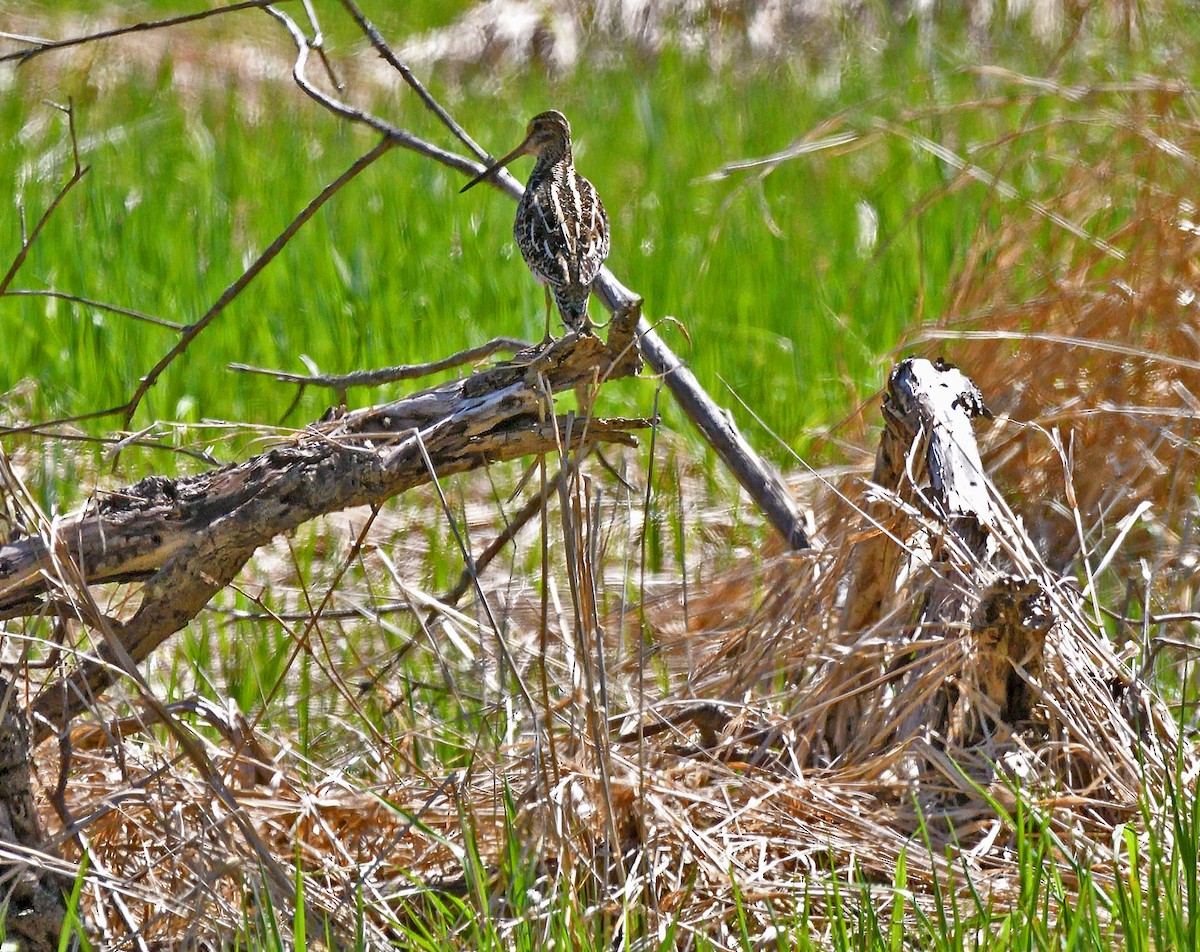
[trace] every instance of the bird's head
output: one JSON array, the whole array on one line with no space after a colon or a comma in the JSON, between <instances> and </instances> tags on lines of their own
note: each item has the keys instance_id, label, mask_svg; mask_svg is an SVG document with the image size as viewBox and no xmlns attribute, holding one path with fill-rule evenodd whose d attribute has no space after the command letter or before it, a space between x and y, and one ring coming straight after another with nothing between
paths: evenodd
<instances>
[{"instance_id":1,"label":"bird's head","mask_svg":"<svg viewBox=\"0 0 1200 952\"><path fill-rule=\"evenodd\" d=\"M540 156L547 150L569 154L571 144L569 123L563 114L553 109L536 115L528 124L525 137L521 143L509 153L483 171L460 190L464 192L522 155Z\"/></svg>"},{"instance_id":2,"label":"bird's head","mask_svg":"<svg viewBox=\"0 0 1200 952\"><path fill-rule=\"evenodd\" d=\"M570 145L570 126L565 116L557 111L551 110L536 115L528 124L525 138L520 148L524 154L539 155L546 147Z\"/></svg>"}]
</instances>

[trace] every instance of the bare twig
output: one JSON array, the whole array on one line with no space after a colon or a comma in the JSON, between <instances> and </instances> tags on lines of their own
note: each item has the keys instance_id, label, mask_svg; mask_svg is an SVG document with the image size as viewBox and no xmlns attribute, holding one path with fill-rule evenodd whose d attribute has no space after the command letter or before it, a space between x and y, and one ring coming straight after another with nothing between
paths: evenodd
<instances>
[{"instance_id":1,"label":"bare twig","mask_svg":"<svg viewBox=\"0 0 1200 952\"><path fill-rule=\"evenodd\" d=\"M8 40L27 44L28 45L40 45L49 43L53 41L40 37L25 34L21 34L4 31L0 31L0 39Z\"/></svg>"},{"instance_id":2,"label":"bare twig","mask_svg":"<svg viewBox=\"0 0 1200 952\"><path fill-rule=\"evenodd\" d=\"M755 452L743 436L729 413L717 405L701 386L685 363L669 349L643 318L638 323L639 348L652 368L662 375L667 386L692 422L764 513L771 525L782 534L789 547L796 550L809 548L803 516L778 472Z\"/></svg>"},{"instance_id":3,"label":"bare twig","mask_svg":"<svg viewBox=\"0 0 1200 952\"><path fill-rule=\"evenodd\" d=\"M230 369L247 373L269 376L281 382L328 388L341 392L354 387L372 387L405 380L416 379L455 367L471 364L502 351L515 353L531 346L528 342L508 337L499 337L480 345L435 361L334 375L318 374L304 375L261 368L239 363L230 363Z\"/></svg>"},{"instance_id":4,"label":"bare twig","mask_svg":"<svg viewBox=\"0 0 1200 952\"><path fill-rule=\"evenodd\" d=\"M5 294L16 274L24 263L31 248L44 227L66 196L88 171L87 167L81 166L74 120L73 104L69 101L66 107L55 106L66 114L74 164L72 174L68 180L60 189L27 237L23 237L22 243L8 270L0 280L0 295Z\"/></svg>"},{"instance_id":5,"label":"bare twig","mask_svg":"<svg viewBox=\"0 0 1200 952\"><path fill-rule=\"evenodd\" d=\"M104 418L122 413L127 407L128 403L80 414L11 427L0 427L0 433L8 435L27 434L47 435L47 431L52 428Z\"/></svg>"},{"instance_id":6,"label":"bare twig","mask_svg":"<svg viewBox=\"0 0 1200 952\"><path fill-rule=\"evenodd\" d=\"M311 0L301 0L307 17L313 28L314 34L308 46L316 52L331 82L339 92L344 90L346 84L337 73L332 63L327 56L324 45L324 35L319 23L317 15Z\"/></svg>"},{"instance_id":7,"label":"bare twig","mask_svg":"<svg viewBox=\"0 0 1200 952\"><path fill-rule=\"evenodd\" d=\"M22 65L37 56L53 51L133 33L144 32L189 23L241 10L259 8L281 0L241 0L241 2L184 15L153 21L146 21L60 40L42 40L3 34L9 38L36 44L32 48L11 53L0 55L0 62L17 61L18 65Z\"/></svg>"},{"instance_id":8,"label":"bare twig","mask_svg":"<svg viewBox=\"0 0 1200 952\"><path fill-rule=\"evenodd\" d=\"M342 5L367 37L380 56L395 69L415 92L427 108L434 113L445 126L479 158L490 164L491 156L479 145L473 139L434 98L406 65L400 61L374 25L361 11L352 0L341 0Z\"/></svg>"},{"instance_id":9,"label":"bare twig","mask_svg":"<svg viewBox=\"0 0 1200 952\"><path fill-rule=\"evenodd\" d=\"M297 47L297 58L293 68L293 78L304 93L330 111L351 121L366 125L387 137L392 143L436 161L465 174L477 174L484 167L463 156L445 150L387 121L332 96L315 86L306 74L308 56L312 42L288 15L272 7L265 7L266 11L286 28Z\"/></svg>"},{"instance_id":10,"label":"bare twig","mask_svg":"<svg viewBox=\"0 0 1200 952\"><path fill-rule=\"evenodd\" d=\"M129 446L163 451L187 456L211 466L220 465L220 460L207 451L184 446L176 446L158 439L147 438L145 431L134 434L97 437L82 433L73 433L47 429L44 425L33 428L27 428L20 431L53 439L62 442L88 443L112 448L112 452L117 453ZM0 428L0 433L12 433L17 431Z\"/></svg>"},{"instance_id":11,"label":"bare twig","mask_svg":"<svg viewBox=\"0 0 1200 952\"><path fill-rule=\"evenodd\" d=\"M178 341L141 380L134 394L122 409L127 427L145 395L165 370L190 344L278 254L302 227L332 196L394 146L394 140L386 138L359 158L344 172L322 190L288 225L264 251L221 295L205 314L194 323L188 326Z\"/></svg>"},{"instance_id":12,"label":"bare twig","mask_svg":"<svg viewBox=\"0 0 1200 952\"><path fill-rule=\"evenodd\" d=\"M118 314L143 322L177 331L186 330L186 325L160 318L138 311L51 289L11 289L3 292L0 296L19 297L44 297L62 300Z\"/></svg>"}]
</instances>

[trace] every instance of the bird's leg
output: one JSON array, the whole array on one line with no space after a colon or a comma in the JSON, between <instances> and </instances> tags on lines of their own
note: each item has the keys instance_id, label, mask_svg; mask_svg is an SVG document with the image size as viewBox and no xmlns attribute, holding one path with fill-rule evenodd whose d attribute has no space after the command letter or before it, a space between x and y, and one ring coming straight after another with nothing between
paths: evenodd
<instances>
[{"instance_id":1,"label":"bird's leg","mask_svg":"<svg viewBox=\"0 0 1200 952\"><path fill-rule=\"evenodd\" d=\"M550 327L551 329L551 315L552 297L550 288L546 285L545 290L545 333L543 341L543 347L551 341Z\"/></svg>"}]
</instances>

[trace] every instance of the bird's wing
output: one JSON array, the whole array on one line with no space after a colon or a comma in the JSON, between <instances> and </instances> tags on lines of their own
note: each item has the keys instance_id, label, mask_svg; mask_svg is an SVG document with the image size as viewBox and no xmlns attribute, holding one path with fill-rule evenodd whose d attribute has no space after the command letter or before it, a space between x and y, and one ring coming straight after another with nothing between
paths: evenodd
<instances>
[{"instance_id":1,"label":"bird's wing","mask_svg":"<svg viewBox=\"0 0 1200 952\"><path fill-rule=\"evenodd\" d=\"M564 226L560 204L550 190L538 190L523 199L514 224L514 236L527 264L539 281L553 285L565 285L571 282L570 260L573 256L573 241Z\"/></svg>"},{"instance_id":2,"label":"bird's wing","mask_svg":"<svg viewBox=\"0 0 1200 952\"><path fill-rule=\"evenodd\" d=\"M584 285L591 285L608 255L610 246L610 234L607 214L596 190L588 180L580 177L578 181L580 212L579 218L580 224L576 254L578 265L578 282Z\"/></svg>"}]
</instances>

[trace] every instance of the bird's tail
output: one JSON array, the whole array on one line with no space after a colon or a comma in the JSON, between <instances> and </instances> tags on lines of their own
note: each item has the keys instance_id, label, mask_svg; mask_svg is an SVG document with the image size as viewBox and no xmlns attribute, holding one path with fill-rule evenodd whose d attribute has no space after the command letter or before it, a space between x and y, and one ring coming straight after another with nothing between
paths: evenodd
<instances>
[{"instance_id":1,"label":"bird's tail","mask_svg":"<svg viewBox=\"0 0 1200 952\"><path fill-rule=\"evenodd\" d=\"M588 302L591 288L574 285L566 285L553 288L554 297L565 326L570 330L586 332L592 328L588 312Z\"/></svg>"}]
</instances>

